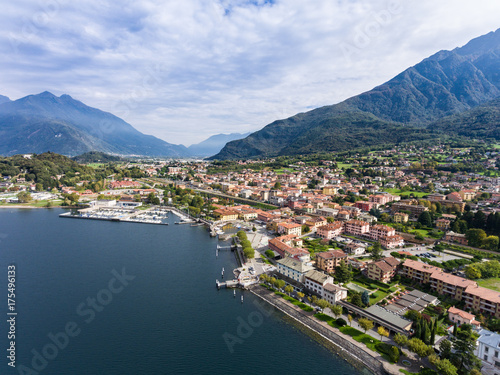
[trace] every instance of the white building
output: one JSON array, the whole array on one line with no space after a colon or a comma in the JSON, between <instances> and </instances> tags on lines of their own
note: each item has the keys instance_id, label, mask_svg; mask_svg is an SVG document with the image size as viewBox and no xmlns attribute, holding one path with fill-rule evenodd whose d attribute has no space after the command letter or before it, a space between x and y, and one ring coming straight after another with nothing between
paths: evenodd
<instances>
[{"instance_id":1,"label":"white building","mask_svg":"<svg viewBox=\"0 0 500 375\"><path fill-rule=\"evenodd\" d=\"M304 283L304 277L305 273L309 271L314 269L311 263L307 262L302 262L296 259L290 257L286 257L277 261L278 271L281 274L301 283Z\"/></svg>"},{"instance_id":2,"label":"white building","mask_svg":"<svg viewBox=\"0 0 500 375\"><path fill-rule=\"evenodd\" d=\"M484 375L500 375L500 334L489 331L485 329L481 329L479 332L480 336L477 343L477 348L475 352L476 356L482 361L483 366L481 369L481 373Z\"/></svg>"},{"instance_id":3,"label":"white building","mask_svg":"<svg viewBox=\"0 0 500 375\"><path fill-rule=\"evenodd\" d=\"M322 298L329 302L331 304L335 304L339 301L347 298L347 289L343 287L336 285L332 283L328 283L323 287L323 291Z\"/></svg>"},{"instance_id":4,"label":"white building","mask_svg":"<svg viewBox=\"0 0 500 375\"><path fill-rule=\"evenodd\" d=\"M332 304L336 304L340 300L347 298L347 289L340 286L334 284L332 277L324 273L314 270L310 270L305 275L305 284L306 288Z\"/></svg>"}]
</instances>

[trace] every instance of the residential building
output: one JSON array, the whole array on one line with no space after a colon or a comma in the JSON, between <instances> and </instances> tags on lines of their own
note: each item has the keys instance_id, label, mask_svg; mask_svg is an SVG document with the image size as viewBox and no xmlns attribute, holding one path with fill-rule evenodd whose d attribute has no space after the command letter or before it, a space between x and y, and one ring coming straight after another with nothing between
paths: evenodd
<instances>
[{"instance_id":1,"label":"residential building","mask_svg":"<svg viewBox=\"0 0 500 375\"><path fill-rule=\"evenodd\" d=\"M394 213L396 212L407 211L409 212L411 217L413 218L417 218L422 212L427 211L429 211L427 207L416 204L409 204L402 202L395 202L391 207L392 212Z\"/></svg>"},{"instance_id":2,"label":"residential building","mask_svg":"<svg viewBox=\"0 0 500 375\"><path fill-rule=\"evenodd\" d=\"M308 262L302 262L298 260L293 258L287 257L288 258L281 259L277 261L277 269L279 273L293 280L303 284L305 281L305 273L315 268Z\"/></svg>"},{"instance_id":3,"label":"residential building","mask_svg":"<svg viewBox=\"0 0 500 375\"><path fill-rule=\"evenodd\" d=\"M402 276L410 278L423 284L429 284L433 290L437 293L448 296L459 301L463 300L467 309L479 312L485 315L490 315L500 319L500 294L496 291L481 287L474 281L450 274L444 273L442 269L420 262L406 259L402 266L401 271Z\"/></svg>"},{"instance_id":4,"label":"residential building","mask_svg":"<svg viewBox=\"0 0 500 375\"><path fill-rule=\"evenodd\" d=\"M302 226L299 224L283 222L282 223L278 223L277 228L277 232L280 234L292 235L301 236L302 232Z\"/></svg>"},{"instance_id":5,"label":"residential building","mask_svg":"<svg viewBox=\"0 0 500 375\"><path fill-rule=\"evenodd\" d=\"M453 232L454 231L450 231L445 234L444 239L446 241L458 243L462 245L468 245L468 241L466 238L465 234L461 234Z\"/></svg>"},{"instance_id":6,"label":"residential building","mask_svg":"<svg viewBox=\"0 0 500 375\"><path fill-rule=\"evenodd\" d=\"M477 341L477 347L474 353L482 362L481 374L486 375L496 375L500 374L500 334L486 330L487 329L481 329L479 332L479 338Z\"/></svg>"},{"instance_id":7,"label":"residential building","mask_svg":"<svg viewBox=\"0 0 500 375\"><path fill-rule=\"evenodd\" d=\"M348 221L344 224L344 231L345 233L357 236L361 236L369 234L370 226L367 222L353 219Z\"/></svg>"},{"instance_id":8,"label":"residential building","mask_svg":"<svg viewBox=\"0 0 500 375\"><path fill-rule=\"evenodd\" d=\"M331 273L335 271L335 267L339 266L342 260L347 260L347 254L342 251L338 250L329 250L331 251L317 253L316 258L316 266L317 268L326 272Z\"/></svg>"},{"instance_id":9,"label":"residential building","mask_svg":"<svg viewBox=\"0 0 500 375\"><path fill-rule=\"evenodd\" d=\"M444 231L448 230L450 226L450 221L446 219L441 218L435 221L436 227L438 229Z\"/></svg>"},{"instance_id":10,"label":"residential building","mask_svg":"<svg viewBox=\"0 0 500 375\"><path fill-rule=\"evenodd\" d=\"M396 212L395 214L394 212L394 222L397 223L407 223L409 218L409 215L405 213L400 212Z\"/></svg>"},{"instance_id":11,"label":"residential building","mask_svg":"<svg viewBox=\"0 0 500 375\"><path fill-rule=\"evenodd\" d=\"M480 327L480 322L479 322L475 319L475 315L459 309L453 306L448 309L448 319L453 322L458 324L459 326L463 324L470 324L478 328Z\"/></svg>"},{"instance_id":12,"label":"residential building","mask_svg":"<svg viewBox=\"0 0 500 375\"><path fill-rule=\"evenodd\" d=\"M313 293L322 296L323 288L326 283L333 283L333 278L327 274L316 270L311 270L306 272L304 276L304 280L305 280L304 284L306 288Z\"/></svg>"},{"instance_id":13,"label":"residential building","mask_svg":"<svg viewBox=\"0 0 500 375\"><path fill-rule=\"evenodd\" d=\"M239 213L236 211L224 208L220 208L222 209L218 209L214 210L214 214L218 219L222 221L226 221L237 220L238 218Z\"/></svg>"},{"instance_id":14,"label":"residential building","mask_svg":"<svg viewBox=\"0 0 500 375\"><path fill-rule=\"evenodd\" d=\"M331 239L338 236L342 233L343 229L343 225L342 222L337 221L323 226L318 227L316 233L319 237L330 240Z\"/></svg>"},{"instance_id":15,"label":"residential building","mask_svg":"<svg viewBox=\"0 0 500 375\"><path fill-rule=\"evenodd\" d=\"M387 257L378 261L372 262L367 264L366 274L368 278L379 281L385 283L390 282L392 278L395 274L397 268L400 263L396 258L391 257Z\"/></svg>"},{"instance_id":16,"label":"residential building","mask_svg":"<svg viewBox=\"0 0 500 375\"><path fill-rule=\"evenodd\" d=\"M342 287L338 285L336 285L332 283L326 283L323 287L323 289L322 298L329 302L329 303L333 305L337 303L341 300L343 300L347 298L347 292L348 292L347 288Z\"/></svg>"},{"instance_id":17,"label":"residential building","mask_svg":"<svg viewBox=\"0 0 500 375\"><path fill-rule=\"evenodd\" d=\"M322 226L327 225L327 220L323 217L312 217L304 223L310 228L310 232L313 233L315 233L317 229L317 228Z\"/></svg>"}]
</instances>

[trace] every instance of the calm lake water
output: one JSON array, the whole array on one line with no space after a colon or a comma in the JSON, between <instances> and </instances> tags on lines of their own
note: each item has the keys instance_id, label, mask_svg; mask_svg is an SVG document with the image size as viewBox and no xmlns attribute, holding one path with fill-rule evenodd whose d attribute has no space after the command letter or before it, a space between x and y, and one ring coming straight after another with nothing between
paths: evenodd
<instances>
[{"instance_id":1,"label":"calm lake water","mask_svg":"<svg viewBox=\"0 0 500 375\"><path fill-rule=\"evenodd\" d=\"M241 291L223 290L217 291L214 280L220 277L222 266L227 277L236 265L233 252L222 251L215 257L216 240L210 238L205 228L186 225L164 226L59 218L60 209L36 209L26 210L0 209L0 270L4 274L0 288L4 314L0 328L2 355L0 374L19 374L20 366L38 367L36 374L64 375L189 374L361 374L356 369L299 330L280 312L265 305L272 312L267 316L253 303L260 301L248 292L244 294L244 304L240 302ZM7 267L15 263L17 276L16 295L16 369L7 366ZM172 215L168 220L172 225L177 219ZM58 342L59 348L51 341L50 334ZM74 336L58 333L66 331Z\"/></svg>"}]
</instances>

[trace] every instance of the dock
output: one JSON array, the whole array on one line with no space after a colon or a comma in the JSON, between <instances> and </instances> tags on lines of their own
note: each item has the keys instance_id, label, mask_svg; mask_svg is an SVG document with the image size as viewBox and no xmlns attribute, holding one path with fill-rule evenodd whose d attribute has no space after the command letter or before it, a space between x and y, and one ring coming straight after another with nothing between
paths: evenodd
<instances>
[{"instance_id":1,"label":"dock","mask_svg":"<svg viewBox=\"0 0 500 375\"><path fill-rule=\"evenodd\" d=\"M234 280L222 281L216 280L216 285L217 289L226 288L236 288L240 287L239 281L238 280Z\"/></svg>"},{"instance_id":2,"label":"dock","mask_svg":"<svg viewBox=\"0 0 500 375\"><path fill-rule=\"evenodd\" d=\"M104 207L99 207L97 208L89 208L78 210L76 213L72 212L67 212L59 215L59 217L66 218L101 220L117 222L123 222L147 224L166 225L169 224L165 221L168 217L166 211L153 207L146 210L141 210L124 208Z\"/></svg>"}]
</instances>

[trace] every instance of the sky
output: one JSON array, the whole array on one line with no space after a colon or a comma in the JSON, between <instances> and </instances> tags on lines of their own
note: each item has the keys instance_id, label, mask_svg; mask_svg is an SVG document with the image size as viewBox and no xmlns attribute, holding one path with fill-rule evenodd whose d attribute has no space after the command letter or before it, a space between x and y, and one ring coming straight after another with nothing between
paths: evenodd
<instances>
[{"instance_id":1,"label":"sky","mask_svg":"<svg viewBox=\"0 0 500 375\"><path fill-rule=\"evenodd\" d=\"M0 18L0 93L14 100L32 94L49 91L56 95L68 94L88 105L117 115L145 134L151 134L171 143L188 145L200 142L213 134L256 131L273 121L315 108L340 102L385 82L407 68L440 50L466 45L469 40L500 28L500 1L422 0L124 0L117 1L99 0L74 1L66 0L19 0L3 3Z\"/></svg>"}]
</instances>

